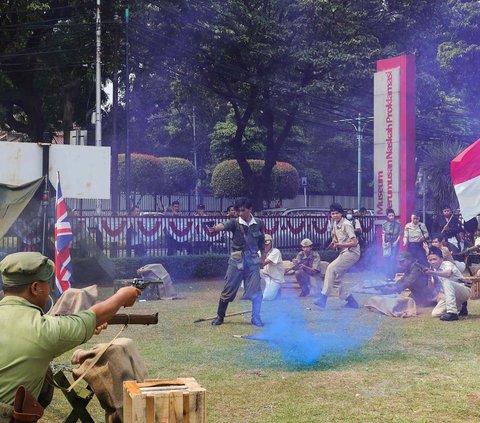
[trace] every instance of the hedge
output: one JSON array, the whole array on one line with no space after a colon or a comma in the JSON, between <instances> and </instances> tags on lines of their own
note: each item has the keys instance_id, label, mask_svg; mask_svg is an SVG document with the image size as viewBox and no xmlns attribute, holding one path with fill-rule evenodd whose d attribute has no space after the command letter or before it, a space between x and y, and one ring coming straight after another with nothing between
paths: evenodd
<instances>
[{"instance_id":1,"label":"hedge","mask_svg":"<svg viewBox=\"0 0 480 423\"><path fill-rule=\"evenodd\" d=\"M197 181L197 173L192 163L186 159L174 157L160 157L158 160L160 161L164 174L163 194L169 195L184 192L182 193L187 193L194 188Z\"/></svg>"},{"instance_id":2,"label":"hedge","mask_svg":"<svg viewBox=\"0 0 480 423\"><path fill-rule=\"evenodd\" d=\"M216 196L223 196L232 198L247 195L249 191L246 186L241 170L236 160L227 160L218 164L213 171L211 184ZM279 198L292 198L296 196L300 185L298 172L292 165L286 162L277 162L272 170L271 183L269 186L268 199ZM264 160L247 160L254 174L257 178L261 178L261 174L264 164Z\"/></svg>"},{"instance_id":3,"label":"hedge","mask_svg":"<svg viewBox=\"0 0 480 423\"><path fill-rule=\"evenodd\" d=\"M182 281L194 279L223 277L227 269L228 255L222 254L205 254L207 255L171 256L118 258L112 259L115 268L114 279L132 279L138 276L136 270L147 264L158 263L164 265L174 281ZM110 285L112 281L110 277L101 269L93 258L86 259L73 259L74 271L74 285L83 286L95 283L102 285ZM337 251L329 250L319 251L322 260L330 262L334 260L338 255ZM285 252L282 256L284 260L292 260L297 254Z\"/></svg>"},{"instance_id":4,"label":"hedge","mask_svg":"<svg viewBox=\"0 0 480 423\"><path fill-rule=\"evenodd\" d=\"M161 193L164 187L164 182L165 178L163 166L157 157L150 155L133 153L131 156L130 179L131 184L130 188L131 190L140 194L152 194ZM126 186L125 161L125 154L119 154L118 159L119 185L124 191Z\"/></svg>"}]
</instances>

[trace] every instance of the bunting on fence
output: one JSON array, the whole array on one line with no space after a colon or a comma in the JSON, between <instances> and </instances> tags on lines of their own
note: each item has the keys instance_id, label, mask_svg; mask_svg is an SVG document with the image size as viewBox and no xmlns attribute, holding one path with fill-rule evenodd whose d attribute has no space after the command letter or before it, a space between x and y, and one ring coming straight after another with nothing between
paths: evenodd
<instances>
[{"instance_id":1,"label":"bunting on fence","mask_svg":"<svg viewBox=\"0 0 480 423\"><path fill-rule=\"evenodd\" d=\"M70 243L73 239L72 229L68 215L67 207L62 194L60 182L60 175L57 171L56 205L55 241L55 282L60 295L66 290L71 287L73 280L72 269L72 265L70 253Z\"/></svg>"}]
</instances>

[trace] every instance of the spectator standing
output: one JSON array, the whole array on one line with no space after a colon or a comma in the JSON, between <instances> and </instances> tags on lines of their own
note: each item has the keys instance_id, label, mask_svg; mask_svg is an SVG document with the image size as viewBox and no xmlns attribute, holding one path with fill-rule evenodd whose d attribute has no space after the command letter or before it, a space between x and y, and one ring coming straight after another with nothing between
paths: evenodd
<instances>
[{"instance_id":1,"label":"spectator standing","mask_svg":"<svg viewBox=\"0 0 480 423\"><path fill-rule=\"evenodd\" d=\"M206 226L208 222L201 218L206 216L206 208L204 204L199 204L196 211L195 216L197 217L196 222L196 231L194 231L193 248L193 254L205 254L210 251L211 246L211 242L207 238L205 231L208 230Z\"/></svg>"},{"instance_id":2,"label":"spectator standing","mask_svg":"<svg viewBox=\"0 0 480 423\"><path fill-rule=\"evenodd\" d=\"M234 205L230 205L229 207L228 205L226 212L228 220L229 219L233 219L237 218L237 212Z\"/></svg>"},{"instance_id":3,"label":"spectator standing","mask_svg":"<svg viewBox=\"0 0 480 423\"><path fill-rule=\"evenodd\" d=\"M133 251L135 256L142 257L146 255L146 250L143 239L143 236L139 228L139 219L141 215L141 210L139 206L135 206L130 210L130 215L133 219L132 218L130 222L129 233L130 245Z\"/></svg>"},{"instance_id":4,"label":"spectator standing","mask_svg":"<svg viewBox=\"0 0 480 423\"><path fill-rule=\"evenodd\" d=\"M463 242L463 230L462 226L458 217L454 215L452 210L450 206L446 205L442 207L442 215L437 218L435 222L435 230L441 234L446 240L454 246L457 252L462 249L459 243Z\"/></svg>"},{"instance_id":5,"label":"spectator standing","mask_svg":"<svg viewBox=\"0 0 480 423\"><path fill-rule=\"evenodd\" d=\"M382 226L382 237L383 255L386 267L386 281L393 281L396 273L397 265L397 257L399 249L399 243L402 232L402 226L396 219L395 211L390 208L386 210L387 220Z\"/></svg>"},{"instance_id":6,"label":"spectator standing","mask_svg":"<svg viewBox=\"0 0 480 423\"><path fill-rule=\"evenodd\" d=\"M411 221L405 225L403 240L404 245L407 249L418 262L424 265L427 265L426 253L425 248L426 243L429 236L428 230L423 222L420 222L419 214L413 213L411 215Z\"/></svg>"},{"instance_id":7,"label":"spectator standing","mask_svg":"<svg viewBox=\"0 0 480 423\"><path fill-rule=\"evenodd\" d=\"M168 222L167 225L166 235L167 253L168 256L174 255L185 246L188 253L191 251L190 244L187 242L181 242L176 240L171 231L170 224L173 223L176 227L177 221L175 220L172 222ZM180 203L178 200L174 200L167 209L166 215L171 216L175 218L180 216Z\"/></svg>"},{"instance_id":8,"label":"spectator standing","mask_svg":"<svg viewBox=\"0 0 480 423\"><path fill-rule=\"evenodd\" d=\"M364 241L363 232L362 226L359 219L355 217L353 209L348 209L346 212L345 217L347 220L351 222L354 229L355 234L358 240L361 247L364 245Z\"/></svg>"}]
</instances>

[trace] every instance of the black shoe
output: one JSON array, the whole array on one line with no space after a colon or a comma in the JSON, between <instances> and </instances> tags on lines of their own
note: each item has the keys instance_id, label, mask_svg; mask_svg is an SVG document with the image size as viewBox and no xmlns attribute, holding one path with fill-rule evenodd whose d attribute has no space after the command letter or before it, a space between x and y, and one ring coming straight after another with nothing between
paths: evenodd
<instances>
[{"instance_id":1,"label":"black shoe","mask_svg":"<svg viewBox=\"0 0 480 423\"><path fill-rule=\"evenodd\" d=\"M308 293L303 291L299 294L299 297L304 297L308 296Z\"/></svg>"},{"instance_id":2,"label":"black shoe","mask_svg":"<svg viewBox=\"0 0 480 423\"><path fill-rule=\"evenodd\" d=\"M440 320L445 321L454 321L459 320L458 314L454 313L453 313L448 312L440 316Z\"/></svg>"},{"instance_id":3,"label":"black shoe","mask_svg":"<svg viewBox=\"0 0 480 423\"><path fill-rule=\"evenodd\" d=\"M350 308L357 309L359 308L359 304L358 303L352 295L351 294L346 298L346 302L345 307Z\"/></svg>"},{"instance_id":4,"label":"black shoe","mask_svg":"<svg viewBox=\"0 0 480 423\"><path fill-rule=\"evenodd\" d=\"M224 318L219 316L217 316L211 323L211 325L216 326L220 325L224 323Z\"/></svg>"},{"instance_id":5,"label":"black shoe","mask_svg":"<svg viewBox=\"0 0 480 423\"><path fill-rule=\"evenodd\" d=\"M466 302L462 304L462 307L458 315L459 316L463 316L461 317L468 316L467 302Z\"/></svg>"},{"instance_id":6,"label":"black shoe","mask_svg":"<svg viewBox=\"0 0 480 423\"><path fill-rule=\"evenodd\" d=\"M326 295L322 294L321 293L318 299L314 301L314 304L318 306L323 309L326 307L326 303L328 298Z\"/></svg>"},{"instance_id":7,"label":"black shoe","mask_svg":"<svg viewBox=\"0 0 480 423\"><path fill-rule=\"evenodd\" d=\"M264 325L260 317L255 317L257 316L251 318L251 324L257 327L263 327Z\"/></svg>"}]
</instances>

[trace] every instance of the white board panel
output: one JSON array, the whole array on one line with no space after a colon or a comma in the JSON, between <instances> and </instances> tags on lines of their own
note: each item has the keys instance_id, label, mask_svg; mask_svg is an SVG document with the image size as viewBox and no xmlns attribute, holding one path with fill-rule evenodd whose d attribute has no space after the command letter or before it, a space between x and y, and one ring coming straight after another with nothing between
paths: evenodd
<instances>
[{"instance_id":1,"label":"white board panel","mask_svg":"<svg viewBox=\"0 0 480 423\"><path fill-rule=\"evenodd\" d=\"M42 177L42 147L34 143L8 142L0 142L0 183L16 186L24 184Z\"/></svg>"},{"instance_id":2,"label":"white board panel","mask_svg":"<svg viewBox=\"0 0 480 423\"><path fill-rule=\"evenodd\" d=\"M106 199L110 198L110 147L81 146L71 145L51 145L50 150L49 178L54 187L57 179L56 172L60 171L62 192L65 198L93 199Z\"/></svg>"}]
</instances>

